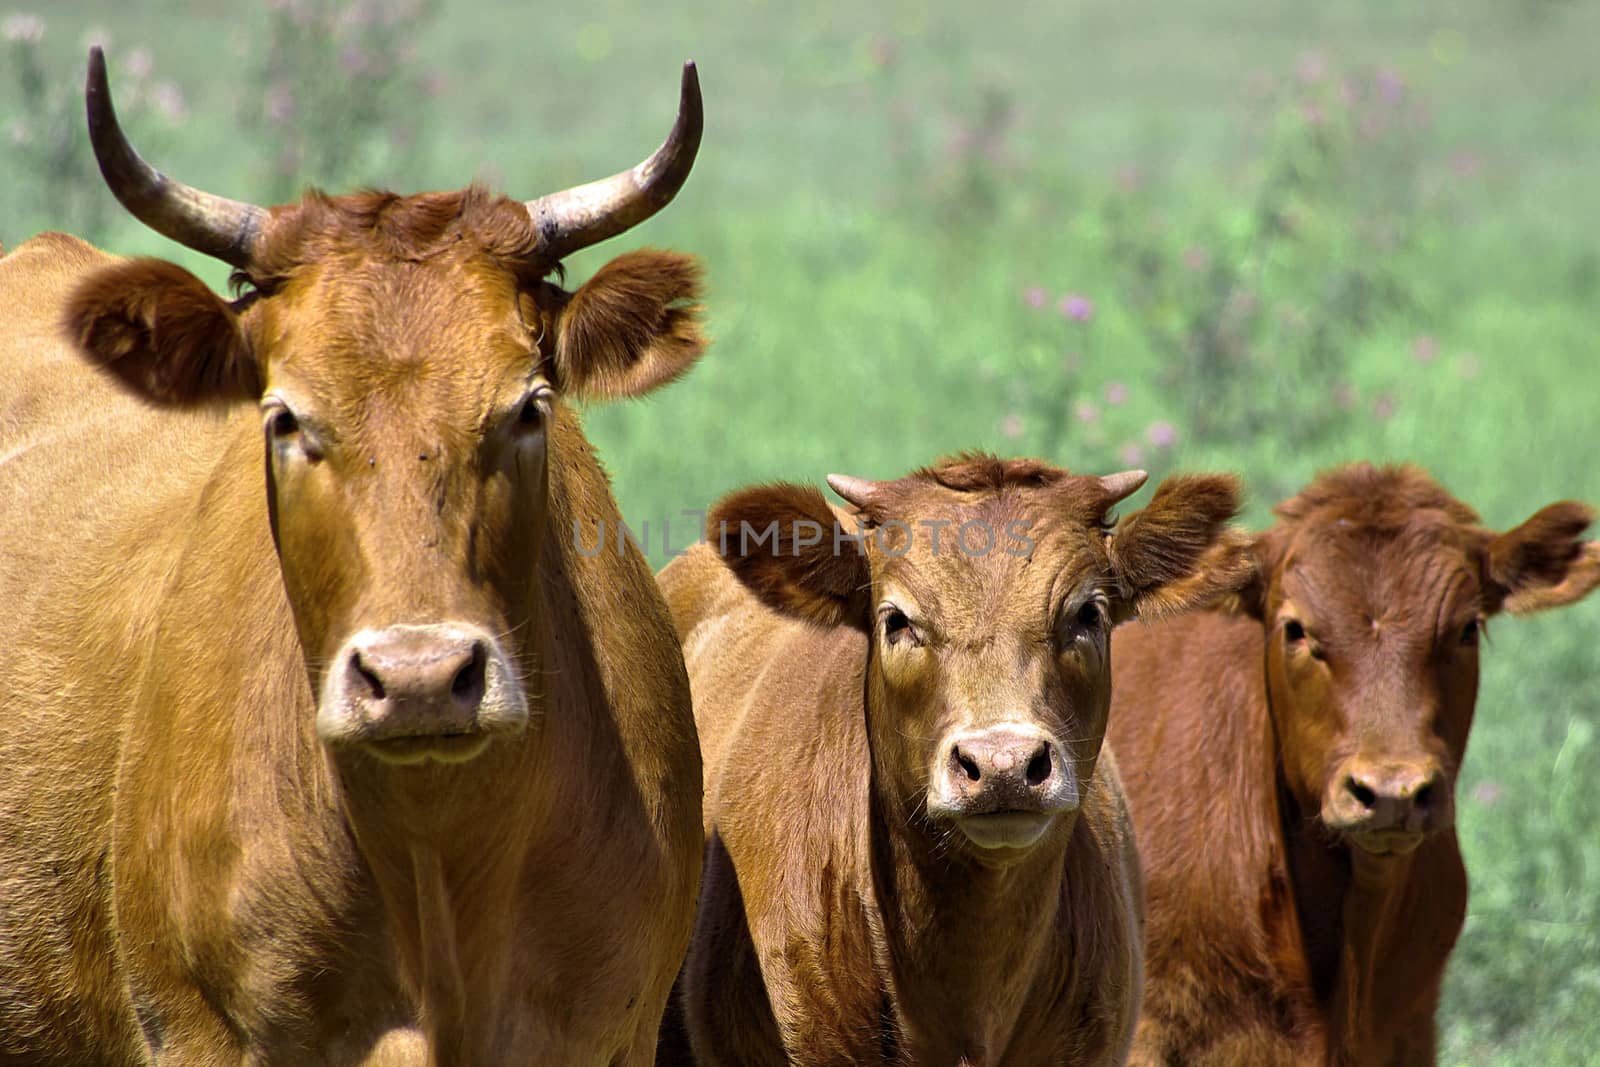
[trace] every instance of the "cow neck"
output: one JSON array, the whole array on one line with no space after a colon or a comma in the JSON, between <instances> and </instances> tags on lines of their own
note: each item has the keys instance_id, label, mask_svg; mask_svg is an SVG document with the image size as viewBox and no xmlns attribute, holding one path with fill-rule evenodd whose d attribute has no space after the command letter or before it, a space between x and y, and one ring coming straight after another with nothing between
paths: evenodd
<instances>
[{"instance_id":1,"label":"cow neck","mask_svg":"<svg viewBox=\"0 0 1600 1067\"><path fill-rule=\"evenodd\" d=\"M529 814L542 806L526 785L532 779L529 743L501 740L479 758L461 766L367 767L341 773L347 817L384 905L385 919L404 964L440 1062L488 1062L494 1056L494 1022L505 1017L498 999L514 961L510 951L517 941L518 889L532 841L530 829L546 820Z\"/></svg>"},{"instance_id":2,"label":"cow neck","mask_svg":"<svg viewBox=\"0 0 1600 1067\"><path fill-rule=\"evenodd\" d=\"M547 824L548 798L537 786L537 768L549 765L552 732L543 728L551 717L536 686L529 691L530 732L520 738L496 740L481 756L459 766L432 762L417 766L392 766L359 754L335 760L345 813L384 905L385 919L404 965L438 1064L492 1062L499 1053L497 1025L507 1017L502 999L515 961L512 950L518 942L519 890L530 852L537 845L532 828ZM538 678L544 657L543 628L537 622L528 625L529 647L538 650L528 676Z\"/></svg>"},{"instance_id":3,"label":"cow neck","mask_svg":"<svg viewBox=\"0 0 1600 1067\"><path fill-rule=\"evenodd\" d=\"M930 833L925 823L879 790L875 773L870 813L870 839L875 897L881 926L880 967L890 978L885 1023L897 1029L884 1043L902 1048L907 1063L993 1064L1005 1052L1046 960L1059 964L1054 939L1067 851L1059 844L1069 832L1059 829L1021 860L1006 867L980 865L952 852L949 842Z\"/></svg>"},{"instance_id":4,"label":"cow neck","mask_svg":"<svg viewBox=\"0 0 1600 1067\"><path fill-rule=\"evenodd\" d=\"M1278 810L1278 832L1293 899L1299 945L1328 1040L1327 1064L1363 1062L1362 1050L1379 1032L1389 1029L1377 1015L1383 1010L1369 980L1377 968L1387 966L1388 945L1398 932L1395 924L1416 855L1376 859L1347 844L1332 840L1322 827L1318 813L1304 811L1286 781L1269 686L1265 686L1269 740Z\"/></svg>"}]
</instances>

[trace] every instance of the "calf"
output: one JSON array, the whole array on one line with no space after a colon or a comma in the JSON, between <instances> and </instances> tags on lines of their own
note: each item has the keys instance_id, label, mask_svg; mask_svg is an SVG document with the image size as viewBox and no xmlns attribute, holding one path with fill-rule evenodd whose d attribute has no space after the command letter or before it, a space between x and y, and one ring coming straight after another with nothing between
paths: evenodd
<instances>
[{"instance_id":1,"label":"calf","mask_svg":"<svg viewBox=\"0 0 1600 1067\"><path fill-rule=\"evenodd\" d=\"M1111 739L1119 752L1149 887L1146 993L1132 1062L1147 1065L1406 1065L1434 1063L1435 1014L1443 971L1467 909L1466 877L1455 833L1453 792L1474 712L1483 621L1502 611L1519 614L1574 602L1600 584L1600 545L1579 541L1592 512L1571 501L1548 506L1511 531L1496 534L1419 469L1354 465L1324 475L1276 509L1281 521L1255 541L1261 574L1227 612L1201 614L1117 633Z\"/></svg>"},{"instance_id":2,"label":"calf","mask_svg":"<svg viewBox=\"0 0 1600 1067\"><path fill-rule=\"evenodd\" d=\"M709 516L712 540L670 564L660 577L686 651L705 761L708 846L700 913L680 986L682 1023L699 1064L1115 1064L1126 1054L1139 998L1142 890L1115 763L1101 745L1109 702L1111 627L1122 618L1169 614L1238 585L1250 571L1244 540L1223 526L1238 506L1235 482L1218 476L1167 481L1144 510L1113 526L1109 509L1144 483L1144 473L1081 477L1032 461L968 456L885 483L829 478L862 523L862 549L816 490L787 484L743 490L721 501Z\"/></svg>"}]
</instances>

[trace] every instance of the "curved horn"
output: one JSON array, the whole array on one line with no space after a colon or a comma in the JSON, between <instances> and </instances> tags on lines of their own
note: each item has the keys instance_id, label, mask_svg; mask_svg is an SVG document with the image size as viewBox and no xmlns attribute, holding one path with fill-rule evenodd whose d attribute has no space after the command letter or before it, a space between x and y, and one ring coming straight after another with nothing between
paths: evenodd
<instances>
[{"instance_id":1,"label":"curved horn","mask_svg":"<svg viewBox=\"0 0 1600 1067\"><path fill-rule=\"evenodd\" d=\"M1143 486L1148 478L1148 472L1141 470L1129 470L1101 477L1098 480L1102 489L1107 494L1107 506L1114 504L1131 495Z\"/></svg>"},{"instance_id":2,"label":"curved horn","mask_svg":"<svg viewBox=\"0 0 1600 1067\"><path fill-rule=\"evenodd\" d=\"M839 497L858 509L864 510L868 507L870 499L878 488L877 483L864 479L841 474L829 474L826 478L827 483Z\"/></svg>"},{"instance_id":3,"label":"curved horn","mask_svg":"<svg viewBox=\"0 0 1600 1067\"><path fill-rule=\"evenodd\" d=\"M184 245L240 268L248 266L254 241L268 212L257 206L214 196L170 179L146 163L129 144L119 126L110 93L102 49L96 45L90 49L86 94L86 105L89 134L102 175L115 196L130 213L156 231Z\"/></svg>"},{"instance_id":4,"label":"curved horn","mask_svg":"<svg viewBox=\"0 0 1600 1067\"><path fill-rule=\"evenodd\" d=\"M616 235L648 219L672 200L687 178L696 156L703 129L702 103L696 67L691 60L683 68L678 116L666 140L648 159L633 168L613 176L524 202L542 238L536 254L555 260Z\"/></svg>"}]
</instances>

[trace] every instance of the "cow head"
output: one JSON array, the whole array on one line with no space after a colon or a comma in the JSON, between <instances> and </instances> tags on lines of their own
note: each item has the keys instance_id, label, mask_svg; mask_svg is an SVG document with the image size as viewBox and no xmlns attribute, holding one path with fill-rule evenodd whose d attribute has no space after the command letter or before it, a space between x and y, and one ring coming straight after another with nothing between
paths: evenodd
<instances>
[{"instance_id":1,"label":"cow head","mask_svg":"<svg viewBox=\"0 0 1600 1067\"><path fill-rule=\"evenodd\" d=\"M67 328L87 356L151 403L176 407L249 403L259 406L269 512L284 580L316 697L318 734L329 746L360 749L391 763L469 760L495 737L523 732L529 720L526 648L540 626L536 585L553 438L581 434L563 399L640 395L686 371L704 346L694 316L699 270L688 256L645 250L614 259L574 292L557 285L561 257L643 220L670 200L688 174L702 129L694 67L685 67L679 118L667 142L646 163L612 178L522 204L478 189L404 197L376 192L336 198L311 193L299 204L264 211L172 183L138 158L118 129L98 48L91 54L88 115L96 152L111 189L136 216L164 234L234 264L244 298L225 302L184 269L156 259L124 261L84 280L70 304Z\"/></svg>"},{"instance_id":2,"label":"cow head","mask_svg":"<svg viewBox=\"0 0 1600 1067\"><path fill-rule=\"evenodd\" d=\"M1478 679L1480 642L1487 619L1502 611L1520 614L1577 601L1600 583L1600 544L1579 540L1593 513L1574 502L1553 503L1507 533L1483 529L1476 514L1417 469L1356 464L1325 474L1275 510L1282 521L1257 539L1260 578L1240 596L1241 607L1262 620L1266 630L1266 681L1285 783L1302 812L1319 813L1322 826L1372 855L1407 854L1429 834L1453 827L1454 786L1473 718Z\"/></svg>"},{"instance_id":3,"label":"cow head","mask_svg":"<svg viewBox=\"0 0 1600 1067\"><path fill-rule=\"evenodd\" d=\"M1237 483L1223 476L1175 478L1163 483L1146 509L1113 526L1109 509L1145 482L1143 471L1100 477L1076 476L1034 461L965 456L887 483L832 476L829 484L856 509L861 540L851 538L817 490L791 485L754 488L724 498L710 514L709 534L737 576L774 609L828 626L853 626L868 635L866 710L875 788L908 821L988 862L1011 862L1043 838L1065 839L1100 751L1110 699L1109 631L1123 618L1171 613L1226 593L1250 577L1247 539L1223 526L1239 507Z\"/></svg>"}]
</instances>

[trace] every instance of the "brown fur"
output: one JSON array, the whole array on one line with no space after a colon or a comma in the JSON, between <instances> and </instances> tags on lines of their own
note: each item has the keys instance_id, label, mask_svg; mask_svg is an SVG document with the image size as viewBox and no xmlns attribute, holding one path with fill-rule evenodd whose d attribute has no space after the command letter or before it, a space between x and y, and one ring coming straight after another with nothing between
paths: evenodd
<instances>
[{"instance_id":1,"label":"brown fur","mask_svg":"<svg viewBox=\"0 0 1600 1067\"><path fill-rule=\"evenodd\" d=\"M1434 1018L1443 971L1466 911L1466 878L1453 826L1452 790L1474 712L1477 678L1476 621L1514 603L1551 607L1583 597L1598 581L1596 545L1578 541L1590 512L1576 503L1555 504L1505 535L1482 529L1476 514L1417 468L1353 465L1323 475L1276 511L1281 521L1256 539L1261 579L1238 594L1232 609L1117 631L1110 737L1120 757L1150 891L1145 1000L1131 1063L1143 1065L1302 1067L1391 1067L1434 1063ZM1387 761L1436 768L1439 775L1412 851L1375 853L1328 829L1327 811L1351 766Z\"/></svg>"},{"instance_id":2,"label":"brown fur","mask_svg":"<svg viewBox=\"0 0 1600 1067\"><path fill-rule=\"evenodd\" d=\"M0 348L0 750L0 1063L646 1063L691 926L701 855L700 765L683 663L665 606L638 551L573 552L574 523L619 522L606 479L572 411L557 394L532 430L518 421L529 387L608 397L643 391L684 371L701 347L690 312L697 276L684 256L635 252L570 295L544 280L556 263L511 263L530 230L520 206L471 191L406 198L372 193L275 209L248 297L230 307L173 265L118 260L64 235L43 235L0 261L0 305L9 308ZM340 643L355 629L459 619L492 634L527 691L528 725L463 763L400 764L318 740L319 692ZM264 445L259 390L292 403L299 423Z\"/></svg>"},{"instance_id":3,"label":"brown fur","mask_svg":"<svg viewBox=\"0 0 1600 1067\"><path fill-rule=\"evenodd\" d=\"M696 932L664 1034L660 1061L711 1064L1112 1064L1125 1056L1140 985L1141 889L1114 760L1100 745L1110 695L1105 623L1080 623L1078 606L1149 585L1144 575L1119 569L1115 561L1156 556L1198 564L1210 545L1203 540L1151 543L1193 525L1170 513L1106 530L1107 497L1097 481L1031 462L968 456L876 487L864 512L868 534L906 522L913 533L833 551L834 525L856 526L812 489L779 484L736 492L711 510L708 539L660 574L688 660L706 769L708 859ZM1058 814L1040 839L1024 849L983 850L926 807L935 749L949 730L998 722L1036 723L1060 739L1083 792L1080 808ZM1238 506L1229 479L1197 479L1158 495L1157 511L1211 508L1198 526L1215 530ZM944 527L943 549L935 551L921 521L982 521L1003 538L990 554L956 551L956 525ZM890 600L915 620L919 644L889 643L877 612ZM777 519L783 538L757 546L738 539L741 518L760 528ZM789 534L796 520L824 530L821 547L805 549ZM724 522L730 523L726 560L717 558Z\"/></svg>"},{"instance_id":4,"label":"brown fur","mask_svg":"<svg viewBox=\"0 0 1600 1067\"><path fill-rule=\"evenodd\" d=\"M81 349L92 354L131 389L160 403L186 405L218 397L258 395L262 389L257 366L247 353L233 309L184 268L159 259L138 259L91 274L75 295L66 330Z\"/></svg>"}]
</instances>

